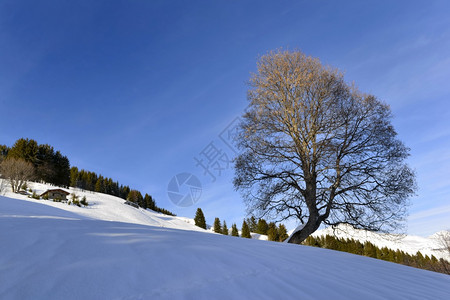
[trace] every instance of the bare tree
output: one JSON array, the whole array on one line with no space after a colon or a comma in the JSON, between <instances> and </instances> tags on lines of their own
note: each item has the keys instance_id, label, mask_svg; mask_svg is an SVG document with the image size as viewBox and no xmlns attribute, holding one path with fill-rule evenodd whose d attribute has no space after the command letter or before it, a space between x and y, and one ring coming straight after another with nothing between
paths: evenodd
<instances>
[{"instance_id":1,"label":"bare tree","mask_svg":"<svg viewBox=\"0 0 450 300\"><path fill-rule=\"evenodd\" d=\"M447 230L440 232L438 236L439 242L442 248L442 250L450 255L450 230Z\"/></svg>"},{"instance_id":2,"label":"bare tree","mask_svg":"<svg viewBox=\"0 0 450 300\"><path fill-rule=\"evenodd\" d=\"M243 152L236 158L234 186L243 193L249 214L264 216L281 221L295 216L304 226L292 235L289 242L299 244L323 224L334 225L345 222L355 227L375 231L391 232L399 228L404 218L409 197L414 194L416 186L414 172L404 163L409 151L396 137L396 133L390 121L391 117L390 107L372 96L361 93L356 87L346 84L341 73L337 70L321 64L319 60L307 56L300 52L277 51L261 57L256 73L251 76L248 95L250 104L238 131L237 144Z\"/></svg>"},{"instance_id":3,"label":"bare tree","mask_svg":"<svg viewBox=\"0 0 450 300\"><path fill-rule=\"evenodd\" d=\"M35 170L33 165L25 160L19 159L8 158L2 162L0 166L0 171L3 177L9 180L11 187L13 192L18 192L21 188L24 183L28 180L32 180L34 178L34 174Z\"/></svg>"},{"instance_id":4,"label":"bare tree","mask_svg":"<svg viewBox=\"0 0 450 300\"><path fill-rule=\"evenodd\" d=\"M5 180L1 178L1 175L0 178L0 196L3 195L4 195L6 188L7 185Z\"/></svg>"},{"instance_id":5,"label":"bare tree","mask_svg":"<svg viewBox=\"0 0 450 300\"><path fill-rule=\"evenodd\" d=\"M5 191L6 183L4 179L3 178L1 170L1 166L4 159L2 153L2 145L0 145L0 195L4 195Z\"/></svg>"},{"instance_id":6,"label":"bare tree","mask_svg":"<svg viewBox=\"0 0 450 300\"><path fill-rule=\"evenodd\" d=\"M440 232L437 237L438 241L440 245L440 249L439 250L445 253L450 257L450 230L447 230ZM437 270L439 271L448 274L450 274L450 262L446 259L441 258L439 262L440 262L440 266L439 266L441 270Z\"/></svg>"}]
</instances>

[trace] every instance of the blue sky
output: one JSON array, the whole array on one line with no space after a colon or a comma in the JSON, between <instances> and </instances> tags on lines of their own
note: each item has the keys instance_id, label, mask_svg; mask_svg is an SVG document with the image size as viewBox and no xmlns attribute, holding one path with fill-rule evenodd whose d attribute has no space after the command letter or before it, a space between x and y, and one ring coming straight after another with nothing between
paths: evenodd
<instances>
[{"instance_id":1,"label":"blue sky","mask_svg":"<svg viewBox=\"0 0 450 300\"><path fill-rule=\"evenodd\" d=\"M298 49L346 72L346 80L355 82L362 91L373 94L390 104L395 117L393 122L401 140L411 148L410 164L417 172L419 191L412 201L407 233L425 236L450 227L450 80L450 3L446 1L301 1L6 1L0 3L0 144L12 145L18 138L25 137L50 144L69 157L72 165L100 173L155 196L157 204L182 216L193 217L198 206L202 207L209 224L216 217L241 224L246 210L239 195L232 187L233 170L230 166L218 173L214 182L193 160L212 144L230 159L234 154L218 136L246 107L246 82L255 68L259 56L277 48ZM167 187L172 177L183 172L193 173L202 183L202 196L196 205L185 208L175 206L168 198Z\"/></svg>"}]
</instances>

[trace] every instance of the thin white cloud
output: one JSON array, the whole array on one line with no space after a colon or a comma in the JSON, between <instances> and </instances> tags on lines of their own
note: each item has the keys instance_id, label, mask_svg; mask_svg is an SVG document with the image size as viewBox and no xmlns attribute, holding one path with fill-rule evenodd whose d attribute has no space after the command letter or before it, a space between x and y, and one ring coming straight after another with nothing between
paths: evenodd
<instances>
[{"instance_id":1,"label":"thin white cloud","mask_svg":"<svg viewBox=\"0 0 450 300\"><path fill-rule=\"evenodd\" d=\"M446 214L448 216L450 213L450 205L446 205L438 207L437 207L430 209L411 214L408 219L411 221L427 218L436 217L434 216L442 215Z\"/></svg>"}]
</instances>

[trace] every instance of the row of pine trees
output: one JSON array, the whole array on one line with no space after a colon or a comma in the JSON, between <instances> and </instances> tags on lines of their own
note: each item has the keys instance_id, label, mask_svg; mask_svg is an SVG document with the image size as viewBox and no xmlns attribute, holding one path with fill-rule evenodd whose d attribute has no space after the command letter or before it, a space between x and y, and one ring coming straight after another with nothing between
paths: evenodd
<instances>
[{"instance_id":1,"label":"row of pine trees","mask_svg":"<svg viewBox=\"0 0 450 300\"><path fill-rule=\"evenodd\" d=\"M413 255L408 254L403 251L390 249L386 247L380 248L370 242L361 243L360 241L352 239L341 239L331 235L323 236L310 236L302 243L305 245L346 252L354 254L366 256L391 262L442 273L450 274L450 263L442 258L438 260L434 255L423 255L420 251ZM232 236L247 238L251 238L251 232L269 236L268 240L281 242L288 238L286 227L282 223L278 227L272 222L268 223L262 218L257 220L254 216L244 219L240 236L236 224L232 224L231 231ZM214 232L226 235L230 234L226 221L221 222L217 216L214 221L213 228ZM196 225L204 229L207 229L206 221L202 210L198 207L194 220Z\"/></svg>"},{"instance_id":2,"label":"row of pine trees","mask_svg":"<svg viewBox=\"0 0 450 300\"><path fill-rule=\"evenodd\" d=\"M169 215L175 215L167 210L157 206L154 199L149 195L142 196L140 191L132 189L128 186L122 185L110 178L99 175L94 172L84 170L80 170L76 167L70 167L69 159L59 151L55 151L53 147L47 144L38 144L35 140L21 138L15 142L13 146L0 145L0 161L11 158L12 159L23 160L32 164L35 168L35 172L33 180L63 187L75 187L85 190L103 193L119 197L137 204L144 209L149 209Z\"/></svg>"},{"instance_id":3,"label":"row of pine trees","mask_svg":"<svg viewBox=\"0 0 450 300\"><path fill-rule=\"evenodd\" d=\"M424 256L420 251L413 255L408 254L403 251L390 249L386 247L380 248L370 242L361 243L360 241L352 239L343 239L330 235L323 236L310 236L302 243L305 245L336 250L383 260L432 271L450 274L450 263L442 259L438 260L433 254L430 258L427 254Z\"/></svg>"},{"instance_id":4,"label":"row of pine trees","mask_svg":"<svg viewBox=\"0 0 450 300\"><path fill-rule=\"evenodd\" d=\"M70 186L86 190L103 193L119 197L132 202L145 209L149 209L169 215L176 215L165 209L158 207L155 201L151 195L146 194L143 197L140 191L132 189L128 186L120 185L118 181L114 181L110 178L98 175L94 172L87 171L83 169L79 170L75 167L70 168Z\"/></svg>"},{"instance_id":5,"label":"row of pine trees","mask_svg":"<svg viewBox=\"0 0 450 300\"><path fill-rule=\"evenodd\" d=\"M35 140L22 138L16 141L14 145L10 148L4 145L0 145L0 160L9 159L23 160L30 163L34 166L34 180L49 183L57 186L61 186L65 187L69 186L70 180L70 166L69 159L58 151L55 151L53 147L47 144L43 144L39 145Z\"/></svg>"},{"instance_id":6,"label":"row of pine trees","mask_svg":"<svg viewBox=\"0 0 450 300\"><path fill-rule=\"evenodd\" d=\"M224 219L223 224L218 217L215 218L213 226L213 231L220 234L246 238L251 238L251 232L256 233L263 235L267 235L269 241L276 241L281 242L288 238L286 227L282 223L278 226L273 222L267 223L267 221L263 219L256 220L256 218L252 216L253 217L244 220L241 229L241 233L239 236L239 231L236 224L232 224L231 229L231 233ZM201 208L198 208L194 219L195 225L206 230L207 228L205 217Z\"/></svg>"}]
</instances>

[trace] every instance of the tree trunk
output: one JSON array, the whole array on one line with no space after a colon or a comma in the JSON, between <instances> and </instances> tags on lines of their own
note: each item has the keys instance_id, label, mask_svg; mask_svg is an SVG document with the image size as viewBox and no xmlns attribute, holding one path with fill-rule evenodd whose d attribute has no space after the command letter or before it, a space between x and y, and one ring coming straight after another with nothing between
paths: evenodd
<instances>
[{"instance_id":1,"label":"tree trunk","mask_svg":"<svg viewBox=\"0 0 450 300\"><path fill-rule=\"evenodd\" d=\"M316 218L309 218L309 219L305 226L300 230L292 234L293 235L289 238L288 243L300 244L310 235L316 231L319 227L321 223L318 217Z\"/></svg>"},{"instance_id":2,"label":"tree trunk","mask_svg":"<svg viewBox=\"0 0 450 300\"><path fill-rule=\"evenodd\" d=\"M303 228L293 234L287 242L290 243L300 244L310 235L318 229L322 221L322 219L316 206L316 177L315 172L311 174L308 168L305 168L303 173L308 174L305 179L306 183L305 198L307 206L308 206L309 214L308 220Z\"/></svg>"}]
</instances>

